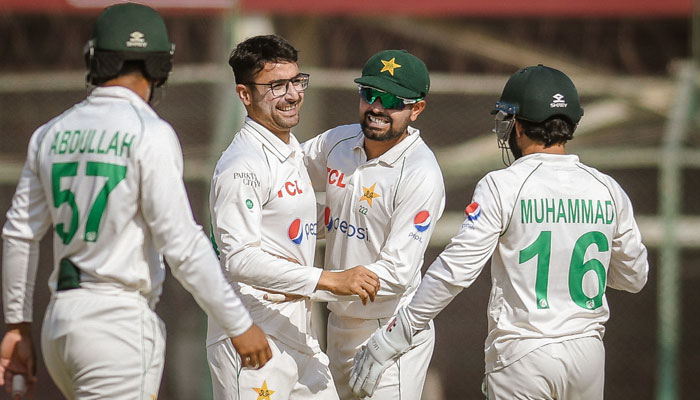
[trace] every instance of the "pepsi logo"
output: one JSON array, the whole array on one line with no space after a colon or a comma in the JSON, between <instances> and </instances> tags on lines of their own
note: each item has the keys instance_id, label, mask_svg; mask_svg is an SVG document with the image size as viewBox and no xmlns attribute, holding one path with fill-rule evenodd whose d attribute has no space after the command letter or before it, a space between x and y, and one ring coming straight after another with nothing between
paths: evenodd
<instances>
[{"instance_id":1,"label":"pepsi logo","mask_svg":"<svg viewBox=\"0 0 700 400\"><path fill-rule=\"evenodd\" d=\"M324 223L326 226L328 231L330 231L333 227L333 220L331 215L331 211L329 207L326 207L324 211Z\"/></svg>"},{"instance_id":2,"label":"pepsi logo","mask_svg":"<svg viewBox=\"0 0 700 400\"><path fill-rule=\"evenodd\" d=\"M431 218L430 214L427 210L423 210L416 214L413 222L415 227L417 231L422 232L426 231L430 226L431 222Z\"/></svg>"},{"instance_id":3,"label":"pepsi logo","mask_svg":"<svg viewBox=\"0 0 700 400\"><path fill-rule=\"evenodd\" d=\"M470 204L465 208L465 213L468 220L472 222L476 221L480 216L481 214L481 209L480 205L476 202L474 202Z\"/></svg>"},{"instance_id":4,"label":"pepsi logo","mask_svg":"<svg viewBox=\"0 0 700 400\"><path fill-rule=\"evenodd\" d=\"M326 207L324 211L324 223L329 234L333 234L335 231L339 231L349 238L355 238L361 240L369 240L368 232L366 227L359 227L352 224L345 220L341 220L338 216L334 218L331 214L330 208Z\"/></svg>"},{"instance_id":5,"label":"pepsi logo","mask_svg":"<svg viewBox=\"0 0 700 400\"><path fill-rule=\"evenodd\" d=\"M288 235L291 241L298 245L302 243L303 237L303 230L301 226L301 220L297 218L290 225L288 231Z\"/></svg>"}]
</instances>

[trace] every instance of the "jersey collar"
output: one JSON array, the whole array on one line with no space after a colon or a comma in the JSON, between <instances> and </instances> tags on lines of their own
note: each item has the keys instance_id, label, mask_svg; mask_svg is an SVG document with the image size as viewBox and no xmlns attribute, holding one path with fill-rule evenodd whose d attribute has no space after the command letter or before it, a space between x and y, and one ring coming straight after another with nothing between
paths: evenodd
<instances>
[{"instance_id":1,"label":"jersey collar","mask_svg":"<svg viewBox=\"0 0 700 400\"><path fill-rule=\"evenodd\" d=\"M369 161L369 163L380 162L391 166L401 159L416 145L422 142L419 130L409 126L407 136L383 154L375 159ZM361 150L364 154L364 135L361 131L357 138L357 141L353 147L353 149Z\"/></svg>"},{"instance_id":2,"label":"jersey collar","mask_svg":"<svg viewBox=\"0 0 700 400\"><path fill-rule=\"evenodd\" d=\"M142 98L137 94L133 91L125 87L121 86L100 86L94 88L90 93L89 97L111 97L125 99L131 102L137 102L145 105L149 104Z\"/></svg>"},{"instance_id":3,"label":"jersey collar","mask_svg":"<svg viewBox=\"0 0 700 400\"><path fill-rule=\"evenodd\" d=\"M301 151L299 143L295 136L290 131L290 141L289 145L283 142L282 140L269 130L249 117L245 117L245 130L249 133L282 162L286 160L297 151Z\"/></svg>"},{"instance_id":4,"label":"jersey collar","mask_svg":"<svg viewBox=\"0 0 700 400\"><path fill-rule=\"evenodd\" d=\"M529 160L542 161L550 163L570 164L579 162L579 157L574 154L560 154L538 153L534 153L522 157L515 161L510 165L514 165L526 162Z\"/></svg>"}]
</instances>

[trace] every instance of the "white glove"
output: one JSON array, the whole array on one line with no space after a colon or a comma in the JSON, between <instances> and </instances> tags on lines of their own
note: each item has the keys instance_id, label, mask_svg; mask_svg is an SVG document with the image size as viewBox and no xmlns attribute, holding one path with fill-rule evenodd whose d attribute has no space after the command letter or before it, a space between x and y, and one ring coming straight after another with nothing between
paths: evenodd
<instances>
[{"instance_id":1,"label":"white glove","mask_svg":"<svg viewBox=\"0 0 700 400\"><path fill-rule=\"evenodd\" d=\"M360 349L355 356L349 384L352 388L354 394L360 397L368 397L372 396L385 369L389 367L393 361L408 351L411 347L413 336L413 331L407 319L405 310L402 306L391 322L371 336L367 344Z\"/></svg>"}]
</instances>

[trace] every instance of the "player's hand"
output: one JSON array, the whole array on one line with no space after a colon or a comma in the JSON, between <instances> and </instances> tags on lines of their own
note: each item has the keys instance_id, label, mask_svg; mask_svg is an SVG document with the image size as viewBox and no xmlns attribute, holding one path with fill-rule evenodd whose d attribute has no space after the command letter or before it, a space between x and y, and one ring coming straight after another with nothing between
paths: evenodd
<instances>
[{"instance_id":1,"label":"player's hand","mask_svg":"<svg viewBox=\"0 0 700 400\"><path fill-rule=\"evenodd\" d=\"M316 289L326 290L338 295L358 295L361 299L363 304L367 304L368 300L373 302L380 287L379 278L375 273L361 265L344 271L323 271Z\"/></svg>"},{"instance_id":2,"label":"player's hand","mask_svg":"<svg viewBox=\"0 0 700 400\"><path fill-rule=\"evenodd\" d=\"M265 334L257 325L253 324L247 331L237 337L231 338L231 342L241 358L242 367L258 369L264 366L272 357L272 353Z\"/></svg>"},{"instance_id":3,"label":"player's hand","mask_svg":"<svg viewBox=\"0 0 700 400\"><path fill-rule=\"evenodd\" d=\"M405 311L402 307L390 323L375 332L370 338L366 345L357 352L350 378L349 384L355 395L362 398L372 396L379 382L384 371L390 366L392 362L410 349L413 341L413 331L406 317Z\"/></svg>"},{"instance_id":4,"label":"player's hand","mask_svg":"<svg viewBox=\"0 0 700 400\"><path fill-rule=\"evenodd\" d=\"M9 395L12 391L12 384L14 375L24 375L27 386L27 398L33 398L33 386L36 380L35 373L35 356L31 334L31 325L27 323L19 324L8 324L8 329L0 344L0 386L4 386Z\"/></svg>"}]
</instances>

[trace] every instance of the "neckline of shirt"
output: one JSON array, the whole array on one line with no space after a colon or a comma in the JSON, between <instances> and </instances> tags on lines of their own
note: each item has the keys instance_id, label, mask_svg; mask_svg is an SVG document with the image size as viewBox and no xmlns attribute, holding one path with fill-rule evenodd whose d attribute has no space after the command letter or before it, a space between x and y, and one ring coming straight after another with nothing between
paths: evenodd
<instances>
[{"instance_id":1,"label":"neckline of shirt","mask_svg":"<svg viewBox=\"0 0 700 400\"><path fill-rule=\"evenodd\" d=\"M388 165L392 165L402 158L403 155L413 146L421 140L419 130L408 125L408 132L407 136L380 156L367 161L367 163L377 163L381 162ZM352 149L358 149L364 152L364 141L365 137L361 130L359 135L358 135L355 143Z\"/></svg>"}]
</instances>

